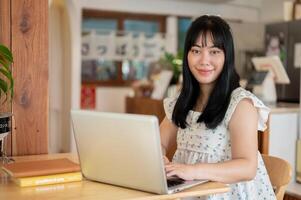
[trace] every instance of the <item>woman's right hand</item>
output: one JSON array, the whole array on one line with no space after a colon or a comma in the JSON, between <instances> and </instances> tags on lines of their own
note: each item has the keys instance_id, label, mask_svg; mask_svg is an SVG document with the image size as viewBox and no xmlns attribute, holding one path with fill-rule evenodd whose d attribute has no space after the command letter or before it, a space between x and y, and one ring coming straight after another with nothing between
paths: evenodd
<instances>
[{"instance_id":1,"label":"woman's right hand","mask_svg":"<svg viewBox=\"0 0 301 200\"><path fill-rule=\"evenodd\" d=\"M169 159L164 155L163 156L163 160L165 165L170 163Z\"/></svg>"}]
</instances>

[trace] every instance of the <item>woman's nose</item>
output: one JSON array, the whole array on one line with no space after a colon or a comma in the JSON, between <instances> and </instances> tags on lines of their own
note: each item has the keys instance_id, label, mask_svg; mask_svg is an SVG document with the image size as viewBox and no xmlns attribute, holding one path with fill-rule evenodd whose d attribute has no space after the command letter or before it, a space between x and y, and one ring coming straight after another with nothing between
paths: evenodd
<instances>
[{"instance_id":1,"label":"woman's nose","mask_svg":"<svg viewBox=\"0 0 301 200\"><path fill-rule=\"evenodd\" d=\"M202 65L208 65L209 64L210 56L209 58L209 53L205 51L204 51L200 54L199 63Z\"/></svg>"}]
</instances>

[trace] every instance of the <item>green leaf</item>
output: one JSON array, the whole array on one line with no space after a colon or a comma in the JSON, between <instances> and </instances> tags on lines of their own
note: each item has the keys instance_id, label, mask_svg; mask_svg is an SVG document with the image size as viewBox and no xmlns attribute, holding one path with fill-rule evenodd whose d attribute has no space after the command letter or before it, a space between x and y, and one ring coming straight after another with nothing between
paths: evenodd
<instances>
[{"instance_id":1,"label":"green leaf","mask_svg":"<svg viewBox=\"0 0 301 200\"><path fill-rule=\"evenodd\" d=\"M8 92L7 87L7 83L1 79L0 80L0 93L1 91L0 95L1 93L0 97L3 95L1 94L5 94L5 98L2 103L6 102L7 100L7 90Z\"/></svg>"},{"instance_id":2,"label":"green leaf","mask_svg":"<svg viewBox=\"0 0 301 200\"><path fill-rule=\"evenodd\" d=\"M0 44L0 76L2 73L4 79L1 79L0 77L0 98L5 95L6 98L5 98L3 102L0 102L0 104L4 103L8 98L9 93L10 95L10 99L11 101L14 94L14 93L13 89L14 83L10 66L13 61L13 57L11 51L5 46Z\"/></svg>"},{"instance_id":3,"label":"green leaf","mask_svg":"<svg viewBox=\"0 0 301 200\"><path fill-rule=\"evenodd\" d=\"M13 82L13 78L11 72L7 70L4 68L0 68L0 73L1 73L9 80L10 84L10 88L13 87L11 86Z\"/></svg>"},{"instance_id":4,"label":"green leaf","mask_svg":"<svg viewBox=\"0 0 301 200\"><path fill-rule=\"evenodd\" d=\"M4 68L9 69L9 64L11 64L4 61L5 60L0 59L0 63L3 67L4 65Z\"/></svg>"},{"instance_id":5,"label":"green leaf","mask_svg":"<svg viewBox=\"0 0 301 200\"><path fill-rule=\"evenodd\" d=\"M0 80L0 90L1 90L5 93L7 93L7 83L1 79Z\"/></svg>"},{"instance_id":6,"label":"green leaf","mask_svg":"<svg viewBox=\"0 0 301 200\"><path fill-rule=\"evenodd\" d=\"M11 71L6 69L7 68L0 68L0 72L6 77L10 80L14 79L12 77Z\"/></svg>"},{"instance_id":7,"label":"green leaf","mask_svg":"<svg viewBox=\"0 0 301 200\"><path fill-rule=\"evenodd\" d=\"M11 52L8 48L3 45L0 44L0 59L2 59L2 57L6 60L10 62L11 64L13 61L13 57Z\"/></svg>"},{"instance_id":8,"label":"green leaf","mask_svg":"<svg viewBox=\"0 0 301 200\"><path fill-rule=\"evenodd\" d=\"M11 79L10 86L8 89L10 90L10 97L12 101L14 94L14 81L15 80Z\"/></svg>"}]
</instances>

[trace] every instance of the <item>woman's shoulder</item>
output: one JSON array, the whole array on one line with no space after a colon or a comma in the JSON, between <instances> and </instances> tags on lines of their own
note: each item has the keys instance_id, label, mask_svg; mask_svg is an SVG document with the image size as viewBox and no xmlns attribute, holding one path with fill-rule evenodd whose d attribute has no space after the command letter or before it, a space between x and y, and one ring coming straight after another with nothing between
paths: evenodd
<instances>
[{"instance_id":1,"label":"woman's shoulder","mask_svg":"<svg viewBox=\"0 0 301 200\"><path fill-rule=\"evenodd\" d=\"M237 103L241 100L247 98L247 99L251 99L254 105L265 106L263 102L251 92L241 87L237 87L239 88L234 89L231 94L231 99L229 100L233 103Z\"/></svg>"},{"instance_id":2,"label":"woman's shoulder","mask_svg":"<svg viewBox=\"0 0 301 200\"><path fill-rule=\"evenodd\" d=\"M163 101L163 105L165 113L167 118L171 120L172 115L174 108L175 105L179 96L179 93L177 93L169 97L166 97Z\"/></svg>"},{"instance_id":3,"label":"woman's shoulder","mask_svg":"<svg viewBox=\"0 0 301 200\"><path fill-rule=\"evenodd\" d=\"M266 126L265 123L267 120L270 110L267 106L265 106L263 102L257 97L252 93L249 91L248 91L241 87L237 87L231 94L231 97L227 112L226 113L225 118L225 122L227 126L237 106L242 100L247 99L248 99L257 110L259 115L259 121L258 130L264 130Z\"/></svg>"},{"instance_id":4,"label":"woman's shoulder","mask_svg":"<svg viewBox=\"0 0 301 200\"><path fill-rule=\"evenodd\" d=\"M233 90L231 94L231 98L236 98L240 96L255 96L254 94L247 90L242 87L237 87L237 88Z\"/></svg>"},{"instance_id":5,"label":"woman's shoulder","mask_svg":"<svg viewBox=\"0 0 301 200\"><path fill-rule=\"evenodd\" d=\"M164 106L166 104L170 104L171 105L175 104L178 98L180 93L176 93L163 99Z\"/></svg>"}]
</instances>

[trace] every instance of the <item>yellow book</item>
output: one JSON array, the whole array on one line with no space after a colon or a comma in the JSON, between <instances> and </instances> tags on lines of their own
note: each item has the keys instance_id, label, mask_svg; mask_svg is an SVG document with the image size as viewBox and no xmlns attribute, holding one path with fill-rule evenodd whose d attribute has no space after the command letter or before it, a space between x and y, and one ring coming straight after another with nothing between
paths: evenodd
<instances>
[{"instance_id":1,"label":"yellow book","mask_svg":"<svg viewBox=\"0 0 301 200\"><path fill-rule=\"evenodd\" d=\"M30 177L16 178L13 179L15 183L22 187L35 186L45 185L61 183L73 182L82 180L82 176L81 172L73 172L69 173L55 174L51 175L39 176Z\"/></svg>"}]
</instances>

